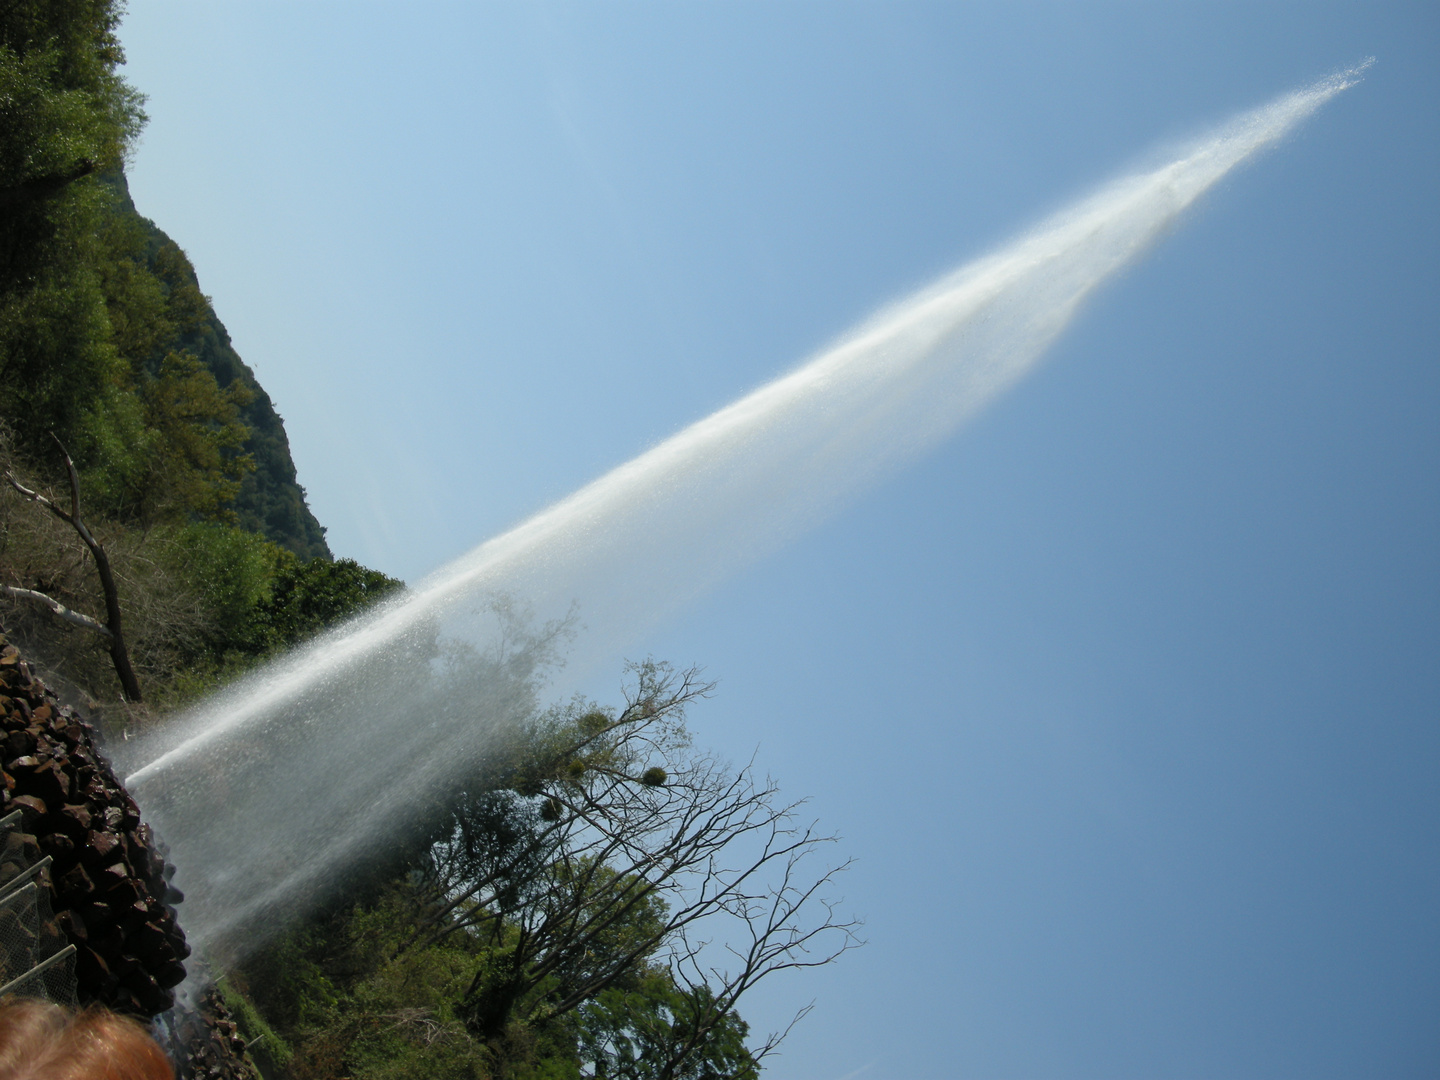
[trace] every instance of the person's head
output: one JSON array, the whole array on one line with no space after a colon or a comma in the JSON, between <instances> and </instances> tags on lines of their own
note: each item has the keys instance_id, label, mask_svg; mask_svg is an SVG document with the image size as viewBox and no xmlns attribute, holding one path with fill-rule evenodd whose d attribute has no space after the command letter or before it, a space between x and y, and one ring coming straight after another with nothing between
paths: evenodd
<instances>
[{"instance_id":1,"label":"person's head","mask_svg":"<svg viewBox=\"0 0 1440 1080\"><path fill-rule=\"evenodd\" d=\"M140 1023L101 1008L90 1008L77 1013L48 1002L14 997L0 1000L0 1080L174 1080L173 1068L163 1051Z\"/></svg>"}]
</instances>

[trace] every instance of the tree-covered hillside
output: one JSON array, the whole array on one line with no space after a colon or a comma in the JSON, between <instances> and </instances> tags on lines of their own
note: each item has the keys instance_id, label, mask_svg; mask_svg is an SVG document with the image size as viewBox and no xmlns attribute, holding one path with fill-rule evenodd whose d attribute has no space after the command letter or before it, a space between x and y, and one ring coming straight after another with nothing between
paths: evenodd
<instances>
[{"instance_id":1,"label":"tree-covered hillside","mask_svg":"<svg viewBox=\"0 0 1440 1080\"><path fill-rule=\"evenodd\" d=\"M238 452L252 461L254 468L246 472L231 507L240 526L271 539L304 559L332 557L321 527L306 504L304 488L299 485L284 426L269 397L232 346L228 333L206 298L199 319L185 328L174 344L177 350L197 358L220 386L241 386L249 398L241 405L239 418L248 430ZM181 289L199 291L199 282L185 255L163 230L136 212L122 171L105 178L114 186L118 197L117 213L136 217L145 233L145 267L160 278L172 273Z\"/></svg>"},{"instance_id":2,"label":"tree-covered hillside","mask_svg":"<svg viewBox=\"0 0 1440 1080\"><path fill-rule=\"evenodd\" d=\"M0 388L0 415L13 429L17 450L37 461L52 461L52 432L74 453L94 509L140 524L186 515L233 520L306 558L330 556L321 527L305 505L280 418L232 346L182 249L133 207L123 176L124 157L143 124L142 98L115 72L122 55L115 35L116 15L110 3L58 2L10 3L0 10Z\"/></svg>"},{"instance_id":3,"label":"tree-covered hillside","mask_svg":"<svg viewBox=\"0 0 1440 1080\"><path fill-rule=\"evenodd\" d=\"M235 351L182 248L134 208L124 180L124 159L145 121L142 96L119 76L118 7L107 0L15 0L0 7L0 437L7 469L19 483L69 503L64 452L74 461L84 519L112 557L136 668L160 701L177 699L295 639L277 630L276 617L297 633L300 620L276 613L312 584L328 595L332 616L357 605L390 579L350 564L332 564L322 529L304 502L283 425L268 396ZM79 539L11 492L0 506L0 579L8 590L0 615L22 643L60 666L95 701L113 700L116 689L94 640L52 620L54 605L90 615L106 608ZM331 594L341 578L361 588L344 603Z\"/></svg>"}]
</instances>

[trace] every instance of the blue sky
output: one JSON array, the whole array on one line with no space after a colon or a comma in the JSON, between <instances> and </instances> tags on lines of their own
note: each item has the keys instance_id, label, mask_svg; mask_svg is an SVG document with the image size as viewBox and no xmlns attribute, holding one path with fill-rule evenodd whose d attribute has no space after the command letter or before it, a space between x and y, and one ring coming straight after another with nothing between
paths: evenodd
<instances>
[{"instance_id":1,"label":"blue sky","mask_svg":"<svg viewBox=\"0 0 1440 1080\"><path fill-rule=\"evenodd\" d=\"M1158 249L1098 295L1039 369L943 448L617 654L593 691L613 698L621 654L704 663L721 691L692 715L699 741L758 764L845 838L847 906L866 917L869 946L833 967L764 989L741 1011L766 1030L815 1000L768 1075L781 1078L1433 1076L1440 1066L1440 811L1437 343L1440 339L1440 17L1426 4L618 4L582 5L133 3L121 33L152 119L130 174L135 201L188 251L239 349L285 416L301 477L336 552L412 580L796 363L882 304L993 246L1167 144L1372 54L1377 65L1286 143L1226 180Z\"/></svg>"}]
</instances>

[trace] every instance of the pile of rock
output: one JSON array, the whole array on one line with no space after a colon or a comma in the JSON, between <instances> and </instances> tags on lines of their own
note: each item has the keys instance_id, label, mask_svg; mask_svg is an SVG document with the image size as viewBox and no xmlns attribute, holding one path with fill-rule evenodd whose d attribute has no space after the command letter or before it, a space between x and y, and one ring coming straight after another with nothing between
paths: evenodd
<instances>
[{"instance_id":1,"label":"pile of rock","mask_svg":"<svg viewBox=\"0 0 1440 1080\"><path fill-rule=\"evenodd\" d=\"M81 1003L97 1002L122 1012L149 1019L174 1005L173 988L185 979L184 960L190 952L172 906L182 897L168 883L173 871L135 805L94 745L94 731L69 708L60 705L11 646L0 639L0 816L23 809L24 833L17 839L53 860L41 880L49 886L56 925L76 948L75 969Z\"/></svg>"},{"instance_id":2,"label":"pile of rock","mask_svg":"<svg viewBox=\"0 0 1440 1080\"><path fill-rule=\"evenodd\" d=\"M203 993L193 1010L177 1011L171 1022L171 1053L176 1065L177 1080L256 1080L256 1073L247 1060L245 1039L219 992L212 987Z\"/></svg>"},{"instance_id":3,"label":"pile of rock","mask_svg":"<svg viewBox=\"0 0 1440 1080\"><path fill-rule=\"evenodd\" d=\"M174 989L187 977L183 961L191 954L173 907L184 898L169 882L175 870L133 801L96 747L94 730L44 686L0 633L0 818L22 810L23 829L6 833L5 856L18 867L30 866L47 855L52 862L35 877L48 893L49 928L75 945L74 971L78 1004L97 1003L148 1021L161 1016L179 1080L256 1080L237 1026L215 990L205 990L193 1008L176 1004Z\"/></svg>"}]
</instances>

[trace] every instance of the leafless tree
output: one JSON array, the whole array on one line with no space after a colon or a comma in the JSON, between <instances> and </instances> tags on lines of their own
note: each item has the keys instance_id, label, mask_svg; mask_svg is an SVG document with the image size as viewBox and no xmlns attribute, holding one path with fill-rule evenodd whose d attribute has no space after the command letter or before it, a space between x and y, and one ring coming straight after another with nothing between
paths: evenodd
<instances>
[{"instance_id":1,"label":"leafless tree","mask_svg":"<svg viewBox=\"0 0 1440 1080\"><path fill-rule=\"evenodd\" d=\"M141 689L127 651L122 625L122 615L114 574L106 551L90 530L81 516L79 479L76 468L68 452L57 438L56 443L66 468L70 487L70 507L68 511L46 496L23 485L8 468L4 473L5 479L16 492L46 509L73 529L85 545L94 561L105 600L106 617L104 622L69 608L45 592L16 586L0 585L0 592L47 607L59 618L104 637L115 670L127 700L138 703L142 700Z\"/></svg>"},{"instance_id":2,"label":"leafless tree","mask_svg":"<svg viewBox=\"0 0 1440 1080\"><path fill-rule=\"evenodd\" d=\"M579 704L550 715L529 734L527 756L507 762L457 817L453 836L432 849L426 867L430 909L400 951L462 932L490 936L503 959L477 972L468 996L476 1030L494 1035L520 1007L555 1017L571 1011L649 965L667 965L675 986L700 1003L669 1050L678 1063L731 1014L740 996L775 971L824 965L858 944L856 920L841 917L827 894L847 864L820 866L823 853L837 838L802 822L802 804L782 802L775 784L693 749L683 723L684 706L712 690L695 669L678 672L653 662L633 666L635 679L618 716ZM786 1032L779 1032L750 1052L757 1058L772 1052Z\"/></svg>"}]
</instances>

